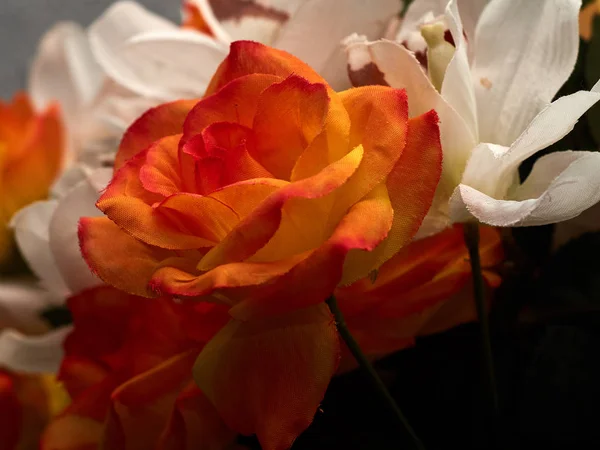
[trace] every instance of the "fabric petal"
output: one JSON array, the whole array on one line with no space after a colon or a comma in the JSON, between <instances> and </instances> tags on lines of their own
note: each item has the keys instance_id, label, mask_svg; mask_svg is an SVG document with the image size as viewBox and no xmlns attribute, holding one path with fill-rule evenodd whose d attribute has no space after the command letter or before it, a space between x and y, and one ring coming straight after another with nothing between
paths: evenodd
<instances>
[{"instance_id":1,"label":"fabric petal","mask_svg":"<svg viewBox=\"0 0 600 450\"><path fill-rule=\"evenodd\" d=\"M208 36L199 33L178 29L151 31L132 36L122 48L115 50L120 60L117 80L124 86L139 94L165 100L171 100L175 98L194 98L202 96L212 76L221 62L227 55L227 46Z\"/></svg>"},{"instance_id":2,"label":"fabric petal","mask_svg":"<svg viewBox=\"0 0 600 450\"><path fill-rule=\"evenodd\" d=\"M310 424L338 363L340 350L334 320L325 303L281 316L247 322L232 320L207 344L198 357L194 366L194 377L200 388L212 402L230 428L243 434L256 434L264 450L281 450L289 448L297 436Z\"/></svg>"},{"instance_id":3,"label":"fabric petal","mask_svg":"<svg viewBox=\"0 0 600 450\"><path fill-rule=\"evenodd\" d=\"M139 375L128 380L112 392L110 410L108 415L104 437L105 448L141 450L152 448L156 445L167 422L179 391L185 387L190 381L191 370L198 351L192 350L181 354L176 355L155 367ZM204 444L198 441L197 445Z\"/></svg>"},{"instance_id":4,"label":"fabric petal","mask_svg":"<svg viewBox=\"0 0 600 450\"><path fill-rule=\"evenodd\" d=\"M230 311L231 316L242 321L285 313L322 302L330 295L342 278L344 261L351 250L371 251L387 237L392 225L394 213L385 187L383 183L354 205L350 209L327 240L307 257L302 260L284 275L245 298L234 306ZM282 298L286 299L283 303Z\"/></svg>"},{"instance_id":5,"label":"fabric petal","mask_svg":"<svg viewBox=\"0 0 600 450\"><path fill-rule=\"evenodd\" d=\"M104 188L110 178L111 169L99 169L91 174L73 188L60 200L49 224L49 241L55 263L72 294L97 285L101 282L91 271L81 255L78 239L78 222L81 217L97 217L103 215L95 206L100 190Z\"/></svg>"},{"instance_id":6,"label":"fabric petal","mask_svg":"<svg viewBox=\"0 0 600 450\"><path fill-rule=\"evenodd\" d=\"M59 203L56 199L36 202L20 210L12 219L11 225L15 230L15 237L23 256L31 269L41 281L45 287L58 296L67 296L70 291L66 282L60 270L57 266L50 244L50 234L49 229L50 223Z\"/></svg>"},{"instance_id":7,"label":"fabric petal","mask_svg":"<svg viewBox=\"0 0 600 450\"><path fill-rule=\"evenodd\" d=\"M14 371L30 373L53 373L57 372L63 357L63 353L62 344L67 334L71 332L71 327L63 327L38 336L26 336L14 330L3 330L0 334L0 367L5 367Z\"/></svg>"},{"instance_id":8,"label":"fabric petal","mask_svg":"<svg viewBox=\"0 0 600 450\"><path fill-rule=\"evenodd\" d=\"M399 12L401 6L396 0L383 0L373 3L366 0L353 0L343 3L344 14L339 15L340 4L334 0L309 0L302 3L294 15L282 27L272 45L294 55L319 72L336 91L348 88L350 84L347 75L343 69L345 65L343 50L339 43L342 39L354 32L366 35L370 39L376 39L382 36L389 20ZM337 16L337 20L331 22L330 18Z\"/></svg>"},{"instance_id":9,"label":"fabric petal","mask_svg":"<svg viewBox=\"0 0 600 450\"><path fill-rule=\"evenodd\" d=\"M227 57L218 68L206 91L205 95L211 95L236 78L251 74L262 74L273 75L285 78L293 74L305 78L312 83L325 83L324 79L305 63L286 52L268 47L259 43L248 41L236 41L231 44L230 51Z\"/></svg>"},{"instance_id":10,"label":"fabric petal","mask_svg":"<svg viewBox=\"0 0 600 450\"><path fill-rule=\"evenodd\" d=\"M178 28L173 23L151 12L133 1L120 1L108 8L101 17L91 24L88 30L88 34L90 45L96 59L106 73L117 82L139 94L151 96L155 94L147 85L138 81L121 50L133 37L148 31L170 31Z\"/></svg>"},{"instance_id":11,"label":"fabric petal","mask_svg":"<svg viewBox=\"0 0 600 450\"><path fill-rule=\"evenodd\" d=\"M104 281L126 292L147 297L156 296L147 287L152 275L162 260L171 256L170 252L146 245L132 237L107 218L102 217L82 218L79 223L79 228L78 232L82 255L92 271Z\"/></svg>"},{"instance_id":12,"label":"fabric petal","mask_svg":"<svg viewBox=\"0 0 600 450\"><path fill-rule=\"evenodd\" d=\"M201 391L192 383L180 392L175 402L173 411L159 443L158 450L194 450L198 448L200 442L204 450L220 450L232 445L236 441L237 434L226 426L215 408Z\"/></svg>"},{"instance_id":13,"label":"fabric petal","mask_svg":"<svg viewBox=\"0 0 600 450\"><path fill-rule=\"evenodd\" d=\"M54 102L59 103L68 127L74 127L82 108L93 101L100 89L103 79L103 74L102 70L93 57L85 31L75 23L64 22L56 25L42 37L37 53L33 61L29 76L28 90L36 109L44 109Z\"/></svg>"},{"instance_id":14,"label":"fabric petal","mask_svg":"<svg viewBox=\"0 0 600 450\"><path fill-rule=\"evenodd\" d=\"M447 4L445 15L447 23L455 44L455 50L454 55L447 67L443 81L441 90L441 94L444 98L461 116L470 130L476 141L479 141L477 106L469 63L467 53L465 38L463 32L463 28L457 4L457 0L452 0Z\"/></svg>"},{"instance_id":15,"label":"fabric petal","mask_svg":"<svg viewBox=\"0 0 600 450\"><path fill-rule=\"evenodd\" d=\"M442 170L442 151L439 138L438 117L434 110L421 116L409 120L408 125L407 142L400 158L392 170L386 181L389 197L394 213L394 221L387 237L373 252L351 251L345 262L342 284L348 284L367 275L394 255L414 237L431 205Z\"/></svg>"},{"instance_id":16,"label":"fabric petal","mask_svg":"<svg viewBox=\"0 0 600 450\"><path fill-rule=\"evenodd\" d=\"M477 27L475 45L477 51L473 68L473 81L477 102L481 141L509 146L522 132L543 107L549 103L572 72L577 56L579 43L578 30L578 15L581 2L577 0L552 0L539 3L527 1L497 0L486 6ZM544 82L539 82L540 74L544 74Z\"/></svg>"},{"instance_id":17,"label":"fabric petal","mask_svg":"<svg viewBox=\"0 0 600 450\"><path fill-rule=\"evenodd\" d=\"M600 200L600 182L597 176L600 165L600 155L589 152L561 152L544 156L537 161L532 172L523 185L516 189L513 200L495 199L469 186L460 184L451 201L451 210L457 219L463 219L465 210L481 222L496 226L528 226L549 224L567 220L576 216Z\"/></svg>"},{"instance_id":18,"label":"fabric petal","mask_svg":"<svg viewBox=\"0 0 600 450\"><path fill-rule=\"evenodd\" d=\"M33 280L23 279L18 279L10 281L4 280L0 283L0 329L11 328L27 334L38 334L47 331L47 325L41 318L41 313L47 308L57 304L61 304L65 301L63 297L53 295L45 289L38 286Z\"/></svg>"},{"instance_id":19,"label":"fabric petal","mask_svg":"<svg viewBox=\"0 0 600 450\"><path fill-rule=\"evenodd\" d=\"M185 119L190 111L197 102L193 100L181 100L168 103L166 103L151 109L145 113L131 125L125 134L119 148L114 164L115 172L123 166L125 162L140 152L145 150L154 142L164 137L181 133Z\"/></svg>"}]
</instances>

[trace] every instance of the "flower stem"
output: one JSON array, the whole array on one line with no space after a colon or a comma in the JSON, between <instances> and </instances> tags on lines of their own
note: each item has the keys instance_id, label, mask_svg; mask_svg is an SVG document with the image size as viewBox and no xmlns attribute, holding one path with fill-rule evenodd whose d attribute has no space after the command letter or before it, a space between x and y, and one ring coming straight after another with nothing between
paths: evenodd
<instances>
[{"instance_id":1,"label":"flower stem","mask_svg":"<svg viewBox=\"0 0 600 450\"><path fill-rule=\"evenodd\" d=\"M479 249L479 227L477 223L466 223L464 226L464 240L469 253L472 272L474 297L480 329L482 354L486 373L490 400L492 404L493 420L493 430L495 431L496 426L499 415L499 402L495 375L493 354L491 345L489 319L487 307L485 299L484 286Z\"/></svg>"},{"instance_id":2,"label":"flower stem","mask_svg":"<svg viewBox=\"0 0 600 450\"><path fill-rule=\"evenodd\" d=\"M343 340L363 371L369 378L374 388L390 410L395 416L410 436L413 442L415 449L421 450L425 450L424 445L408 422L402 411L394 400L374 368L363 352L358 344L351 334L348 328L343 315L340 310L333 294L326 301L327 304L335 318L338 331Z\"/></svg>"}]
</instances>

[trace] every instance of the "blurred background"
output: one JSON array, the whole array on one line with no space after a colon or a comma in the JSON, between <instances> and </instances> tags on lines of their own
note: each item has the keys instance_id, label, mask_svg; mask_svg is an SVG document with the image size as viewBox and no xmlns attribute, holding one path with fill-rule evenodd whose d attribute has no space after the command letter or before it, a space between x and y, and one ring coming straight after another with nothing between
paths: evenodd
<instances>
[{"instance_id":1,"label":"blurred background","mask_svg":"<svg viewBox=\"0 0 600 450\"><path fill-rule=\"evenodd\" d=\"M75 21L86 27L105 10L115 0L0 0L0 98L5 99L11 98L15 91L26 87L28 67L32 59L41 36L53 25L58 21ZM136 0L147 8L174 21L179 21L181 0Z\"/></svg>"}]
</instances>

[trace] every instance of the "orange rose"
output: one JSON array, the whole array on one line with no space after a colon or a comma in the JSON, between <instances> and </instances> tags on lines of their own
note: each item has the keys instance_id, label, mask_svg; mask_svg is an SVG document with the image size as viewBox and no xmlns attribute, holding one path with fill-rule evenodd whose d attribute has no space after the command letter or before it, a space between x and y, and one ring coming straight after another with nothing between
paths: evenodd
<instances>
[{"instance_id":1,"label":"orange rose","mask_svg":"<svg viewBox=\"0 0 600 450\"><path fill-rule=\"evenodd\" d=\"M309 425L337 365L340 346L332 317L324 301L340 283L350 283L371 273L412 239L429 208L441 173L441 153L436 112L409 119L405 92L377 85L335 93L316 72L291 55L253 42L236 42L211 82L204 100L169 103L147 112L126 133L117 156L114 177L97 204L107 217L80 220L81 250L93 271L108 283L130 293L150 297L165 294L223 302L233 319L204 347L195 366L195 379L230 428L243 434L256 434L266 450L288 448L297 435Z\"/></svg>"},{"instance_id":2,"label":"orange rose","mask_svg":"<svg viewBox=\"0 0 600 450\"><path fill-rule=\"evenodd\" d=\"M468 252L464 244L462 225L457 225L438 234L412 243L404 248L380 268L374 281L368 278L360 280L350 286L338 288L335 292L338 303L355 338L364 352L374 358L388 354L413 344L416 337L441 332L456 326L477 319L472 291L471 270ZM497 288L501 280L494 270L504 259L501 239L498 231L490 227L480 226L480 253L484 279L489 288Z\"/></svg>"},{"instance_id":3,"label":"orange rose","mask_svg":"<svg viewBox=\"0 0 600 450\"><path fill-rule=\"evenodd\" d=\"M73 404L49 426L42 442L42 450L86 450L98 447L102 442L110 450L155 448L161 450L173 450L207 448L233 450L237 433L227 426L206 396L193 382L191 370L196 356L204 346L228 321L227 307L216 303L194 302L176 302L163 297L151 301L121 292L110 286L87 290L69 299L68 304L73 316L74 330L67 340L60 375L73 399ZM474 318L473 299L463 291L470 290L470 268L463 243L462 227L458 226L437 235L411 244L382 266L374 284L368 277L336 292L340 308L344 311L351 331L367 354L374 358L412 344L417 335L441 331ZM279 366L283 358L275 356L291 342L284 332L240 324L241 340L232 346L247 357L232 358L231 353L221 352L219 365L230 368L217 373L222 379L216 386L216 395L247 400L253 399L252 393L246 392L245 379L252 378L267 406L271 404L279 383L283 392L294 371L306 365L310 370L310 361L295 362L298 355L292 352L287 366ZM502 257L499 234L491 228L482 227L480 248L483 266L490 269L499 263ZM353 358L343 352L341 367L345 370L354 366ZM498 277L487 268L484 273L490 285L497 285ZM307 324L297 320L297 333L310 332ZM269 332L274 336L265 349L261 349ZM254 414L265 414L255 408ZM297 344L304 348L300 339Z\"/></svg>"},{"instance_id":4,"label":"orange rose","mask_svg":"<svg viewBox=\"0 0 600 450\"><path fill-rule=\"evenodd\" d=\"M8 224L13 214L26 205L46 197L50 186L54 180L61 166L64 148L63 134L58 109L54 107L36 115L26 94L17 94L9 105L0 101L0 264L6 261L12 248L11 233L8 228Z\"/></svg>"}]
</instances>

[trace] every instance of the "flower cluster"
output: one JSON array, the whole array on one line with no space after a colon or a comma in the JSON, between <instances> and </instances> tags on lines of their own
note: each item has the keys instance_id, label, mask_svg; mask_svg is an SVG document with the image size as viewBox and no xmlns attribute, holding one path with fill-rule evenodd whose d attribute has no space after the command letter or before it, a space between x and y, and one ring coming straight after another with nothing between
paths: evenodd
<instances>
[{"instance_id":1,"label":"flower cluster","mask_svg":"<svg viewBox=\"0 0 600 450\"><path fill-rule=\"evenodd\" d=\"M333 376L356 368L356 348L365 356L362 365L414 345L418 338L485 317L506 259L499 227L542 225L571 219L600 201L600 154L584 151L553 152L538 158L527 177L518 176L521 163L563 138L600 98L600 86L555 98L577 61L580 3L575 0L466 2L414 0L399 20L402 5L396 0L345 2L343 15L336 1L228 2L193 0L184 1L181 27L129 1L117 2L87 29L61 22L43 38L30 75L29 90L35 109L24 94L0 108L0 264L9 260L13 240L32 273L0 279L0 411L16 421L0 439L7 449L39 447L45 450L242 448L239 435L255 435L264 450L287 450L313 421ZM49 374L56 372L68 395L61 391ZM22 398L35 396L34 408Z\"/></svg>"}]
</instances>

